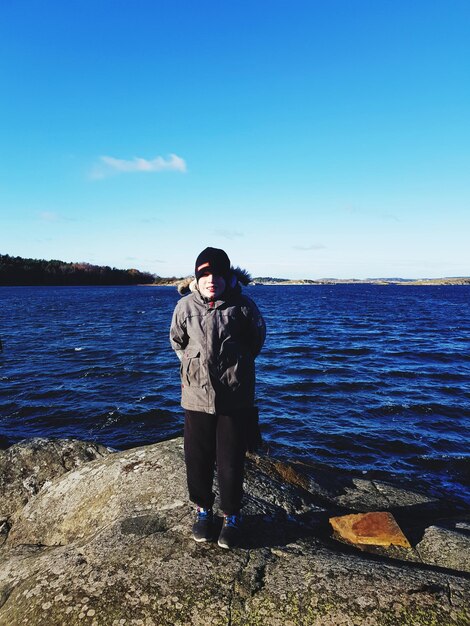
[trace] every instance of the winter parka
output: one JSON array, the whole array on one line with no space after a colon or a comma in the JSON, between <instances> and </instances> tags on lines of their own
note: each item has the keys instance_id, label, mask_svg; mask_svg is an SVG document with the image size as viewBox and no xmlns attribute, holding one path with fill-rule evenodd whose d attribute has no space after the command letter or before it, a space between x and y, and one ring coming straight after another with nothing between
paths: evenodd
<instances>
[{"instance_id":1,"label":"winter parka","mask_svg":"<svg viewBox=\"0 0 470 626\"><path fill-rule=\"evenodd\" d=\"M182 407L189 410L214 414L229 410L252 407L254 403L255 383L255 359L262 347L265 339L265 323L255 303L248 297L241 293L240 276L247 276L237 268L232 281L220 298L214 301L209 301L203 297L197 288L196 280L192 282L190 295L185 296L177 303L173 315L170 332L170 344L180 359L180 369L182 393L181 402Z\"/></svg>"}]
</instances>

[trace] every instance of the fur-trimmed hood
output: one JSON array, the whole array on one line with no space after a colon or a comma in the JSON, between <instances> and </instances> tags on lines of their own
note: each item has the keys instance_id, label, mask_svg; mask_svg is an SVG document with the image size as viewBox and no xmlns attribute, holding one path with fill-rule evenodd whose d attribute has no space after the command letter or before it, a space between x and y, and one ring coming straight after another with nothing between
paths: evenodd
<instances>
[{"instance_id":1,"label":"fur-trimmed hood","mask_svg":"<svg viewBox=\"0 0 470 626\"><path fill-rule=\"evenodd\" d=\"M247 286L252 280L251 276L246 270L239 267L240 266L234 267L232 266L230 270L231 273L230 284L227 286L231 289L241 288L241 285ZM194 276L189 276L178 283L177 286L178 291L181 295L185 295L189 293L197 290L197 282Z\"/></svg>"}]
</instances>

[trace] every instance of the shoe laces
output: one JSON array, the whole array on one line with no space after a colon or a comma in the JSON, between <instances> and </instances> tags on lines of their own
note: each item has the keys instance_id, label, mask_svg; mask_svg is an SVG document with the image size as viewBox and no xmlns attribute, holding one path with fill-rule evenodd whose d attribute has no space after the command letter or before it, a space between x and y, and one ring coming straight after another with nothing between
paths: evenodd
<instances>
[{"instance_id":1,"label":"shoe laces","mask_svg":"<svg viewBox=\"0 0 470 626\"><path fill-rule=\"evenodd\" d=\"M197 518L200 519L200 520L209 518L212 512L212 510L210 509L205 509L201 507L198 507L197 510Z\"/></svg>"},{"instance_id":2,"label":"shoe laces","mask_svg":"<svg viewBox=\"0 0 470 626\"><path fill-rule=\"evenodd\" d=\"M239 518L240 517L235 514L233 515L225 515L224 518L224 526L227 527L237 527L239 522Z\"/></svg>"}]
</instances>

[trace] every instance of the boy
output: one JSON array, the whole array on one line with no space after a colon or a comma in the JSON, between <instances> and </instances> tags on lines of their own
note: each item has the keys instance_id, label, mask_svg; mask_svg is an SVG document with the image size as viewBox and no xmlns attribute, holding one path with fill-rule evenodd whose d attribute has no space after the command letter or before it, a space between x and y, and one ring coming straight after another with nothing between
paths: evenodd
<instances>
[{"instance_id":1,"label":"boy","mask_svg":"<svg viewBox=\"0 0 470 626\"><path fill-rule=\"evenodd\" d=\"M193 529L193 538L198 542L210 541L212 534L214 494L211 490L216 462L221 504L224 519L218 542L219 546L228 549L238 544L240 529L240 509L242 504L244 464L246 449L246 426L254 412L255 370L254 360L262 348L265 337L265 323L255 303L241 293L241 284L248 284L250 277L240 269L234 270L226 253L220 249L208 247L198 255L195 266L195 279L190 286L191 294L177 302L171 325L170 342L181 362L180 368L182 392L181 404L185 410L184 443L189 499L197 505L197 514Z\"/></svg>"}]
</instances>

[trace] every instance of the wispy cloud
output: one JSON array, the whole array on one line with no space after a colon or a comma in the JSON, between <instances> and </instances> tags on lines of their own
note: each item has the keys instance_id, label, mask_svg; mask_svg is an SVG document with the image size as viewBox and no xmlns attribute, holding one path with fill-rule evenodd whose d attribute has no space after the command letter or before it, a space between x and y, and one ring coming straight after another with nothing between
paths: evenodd
<instances>
[{"instance_id":1,"label":"wispy cloud","mask_svg":"<svg viewBox=\"0 0 470 626\"><path fill-rule=\"evenodd\" d=\"M121 159L109 156L101 156L91 171L91 178L96 179L105 178L112 175L123 173L146 172L152 172L175 171L183 173L187 171L187 166L184 159L175 154L171 154L166 158L158 156L150 160L138 157L129 160Z\"/></svg>"},{"instance_id":2,"label":"wispy cloud","mask_svg":"<svg viewBox=\"0 0 470 626\"><path fill-rule=\"evenodd\" d=\"M301 245L297 245L293 246L294 249L302 251L308 251L324 249L326 246L322 244L312 244L303 246Z\"/></svg>"},{"instance_id":3,"label":"wispy cloud","mask_svg":"<svg viewBox=\"0 0 470 626\"><path fill-rule=\"evenodd\" d=\"M78 219L74 217L70 217L56 212L50 211L41 211L37 213L37 218L42 222L46 222L50 223L57 222L65 223L78 221Z\"/></svg>"},{"instance_id":4,"label":"wispy cloud","mask_svg":"<svg viewBox=\"0 0 470 626\"><path fill-rule=\"evenodd\" d=\"M400 221L399 217L393 214L386 213L388 214L382 214L381 213L380 218L386 221L391 221L400 222Z\"/></svg>"},{"instance_id":5,"label":"wispy cloud","mask_svg":"<svg viewBox=\"0 0 470 626\"><path fill-rule=\"evenodd\" d=\"M41 221L50 222L55 222L60 220L61 218L57 213L49 211L43 211L39 213L39 218Z\"/></svg>"},{"instance_id":6,"label":"wispy cloud","mask_svg":"<svg viewBox=\"0 0 470 626\"><path fill-rule=\"evenodd\" d=\"M236 238L245 236L241 232L233 230L223 229L219 229L214 231L214 235L215 235L231 240L235 239Z\"/></svg>"},{"instance_id":7,"label":"wispy cloud","mask_svg":"<svg viewBox=\"0 0 470 626\"><path fill-rule=\"evenodd\" d=\"M339 208L340 213L354 214L357 214L362 213L362 209L356 206L350 204Z\"/></svg>"},{"instance_id":8,"label":"wispy cloud","mask_svg":"<svg viewBox=\"0 0 470 626\"><path fill-rule=\"evenodd\" d=\"M158 217L147 217L136 220L140 223L149 224L155 223L159 223L163 222L162 218Z\"/></svg>"}]
</instances>

